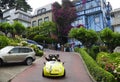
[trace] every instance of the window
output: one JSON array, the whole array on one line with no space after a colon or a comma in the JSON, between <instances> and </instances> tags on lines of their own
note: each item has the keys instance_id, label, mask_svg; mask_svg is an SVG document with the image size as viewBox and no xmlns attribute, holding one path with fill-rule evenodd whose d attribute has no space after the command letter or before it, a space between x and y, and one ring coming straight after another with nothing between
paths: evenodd
<instances>
[{"instance_id":1,"label":"window","mask_svg":"<svg viewBox=\"0 0 120 82\"><path fill-rule=\"evenodd\" d=\"M19 53L19 48L14 48L9 52L12 53Z\"/></svg>"},{"instance_id":2,"label":"window","mask_svg":"<svg viewBox=\"0 0 120 82\"><path fill-rule=\"evenodd\" d=\"M39 19L38 21L38 25L39 25L43 22L42 19Z\"/></svg>"},{"instance_id":3,"label":"window","mask_svg":"<svg viewBox=\"0 0 120 82\"><path fill-rule=\"evenodd\" d=\"M40 14L41 13L41 9L37 11L37 14Z\"/></svg>"},{"instance_id":4,"label":"window","mask_svg":"<svg viewBox=\"0 0 120 82\"><path fill-rule=\"evenodd\" d=\"M27 53L32 52L32 50L28 48L20 48L20 53Z\"/></svg>"},{"instance_id":5,"label":"window","mask_svg":"<svg viewBox=\"0 0 120 82\"><path fill-rule=\"evenodd\" d=\"M95 23L99 23L100 21L99 16L96 16L95 19Z\"/></svg>"},{"instance_id":6,"label":"window","mask_svg":"<svg viewBox=\"0 0 120 82\"><path fill-rule=\"evenodd\" d=\"M41 8L41 13L47 12L46 11L46 9L44 7L42 10Z\"/></svg>"},{"instance_id":7,"label":"window","mask_svg":"<svg viewBox=\"0 0 120 82\"><path fill-rule=\"evenodd\" d=\"M32 26L36 26L36 21L33 21L32 24Z\"/></svg>"},{"instance_id":8,"label":"window","mask_svg":"<svg viewBox=\"0 0 120 82\"><path fill-rule=\"evenodd\" d=\"M46 12L46 9L44 8L40 9L37 11L37 14L40 14Z\"/></svg>"},{"instance_id":9,"label":"window","mask_svg":"<svg viewBox=\"0 0 120 82\"><path fill-rule=\"evenodd\" d=\"M45 21L49 21L49 17L45 17L44 20Z\"/></svg>"}]
</instances>

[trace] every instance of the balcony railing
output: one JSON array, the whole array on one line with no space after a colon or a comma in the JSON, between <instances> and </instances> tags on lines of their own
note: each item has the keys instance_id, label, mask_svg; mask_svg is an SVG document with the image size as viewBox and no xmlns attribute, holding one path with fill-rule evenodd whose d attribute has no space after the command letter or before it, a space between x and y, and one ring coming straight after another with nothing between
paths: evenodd
<instances>
[{"instance_id":1,"label":"balcony railing","mask_svg":"<svg viewBox=\"0 0 120 82\"><path fill-rule=\"evenodd\" d=\"M77 15L84 15L84 14L88 15L94 13L101 12L102 11L100 6L98 7L96 7L84 10L80 11L77 12Z\"/></svg>"},{"instance_id":2,"label":"balcony railing","mask_svg":"<svg viewBox=\"0 0 120 82\"><path fill-rule=\"evenodd\" d=\"M27 22L31 22L31 18L30 17L19 14L19 15L14 16L14 18L12 19L17 20L15 19L22 20Z\"/></svg>"},{"instance_id":3,"label":"balcony railing","mask_svg":"<svg viewBox=\"0 0 120 82\"><path fill-rule=\"evenodd\" d=\"M112 21L112 23L111 23L113 26L120 25L120 20L117 18L113 18Z\"/></svg>"}]
</instances>

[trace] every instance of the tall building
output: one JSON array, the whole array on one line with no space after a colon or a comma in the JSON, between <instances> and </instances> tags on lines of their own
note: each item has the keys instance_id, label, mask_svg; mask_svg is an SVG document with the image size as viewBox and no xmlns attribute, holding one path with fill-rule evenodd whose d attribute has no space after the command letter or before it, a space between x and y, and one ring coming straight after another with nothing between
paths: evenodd
<instances>
[{"instance_id":1,"label":"tall building","mask_svg":"<svg viewBox=\"0 0 120 82\"><path fill-rule=\"evenodd\" d=\"M41 25L39 24L45 21L52 21L52 4L47 4L49 5L46 5L42 7L36 9L33 16L32 17L31 22L31 26L36 26Z\"/></svg>"},{"instance_id":2,"label":"tall building","mask_svg":"<svg viewBox=\"0 0 120 82\"><path fill-rule=\"evenodd\" d=\"M112 9L112 8L109 2L107 3L106 4L106 0L73 0L73 2L75 5L77 12L77 16L78 16L75 22L71 24L74 26L80 25L80 24L84 25L87 29L92 29L96 31L99 31L106 27L111 27L111 20L110 13Z\"/></svg>"},{"instance_id":3,"label":"tall building","mask_svg":"<svg viewBox=\"0 0 120 82\"><path fill-rule=\"evenodd\" d=\"M120 32L120 8L116 8L118 9L114 9L112 12L112 23L111 23L114 31L116 32Z\"/></svg>"},{"instance_id":4,"label":"tall building","mask_svg":"<svg viewBox=\"0 0 120 82\"><path fill-rule=\"evenodd\" d=\"M3 12L3 16L4 22L13 23L14 21L18 21L22 23L25 27L29 27L31 23L30 19L31 21L31 14L27 12L25 12L21 10L17 10L14 8L10 8L12 9L9 9Z\"/></svg>"}]
</instances>

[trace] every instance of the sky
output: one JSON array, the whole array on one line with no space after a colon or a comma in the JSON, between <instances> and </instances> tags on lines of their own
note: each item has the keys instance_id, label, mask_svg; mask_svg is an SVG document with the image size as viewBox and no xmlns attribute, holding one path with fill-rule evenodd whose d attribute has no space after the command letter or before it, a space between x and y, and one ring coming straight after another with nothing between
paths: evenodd
<instances>
[{"instance_id":1,"label":"sky","mask_svg":"<svg viewBox=\"0 0 120 82\"><path fill-rule=\"evenodd\" d=\"M33 13L35 9L46 5L50 3L52 3L56 1L60 3L61 3L61 0L28 0L28 4L33 8ZM120 1L118 0L105 0L108 2L109 1L111 4L113 9L120 8Z\"/></svg>"}]
</instances>

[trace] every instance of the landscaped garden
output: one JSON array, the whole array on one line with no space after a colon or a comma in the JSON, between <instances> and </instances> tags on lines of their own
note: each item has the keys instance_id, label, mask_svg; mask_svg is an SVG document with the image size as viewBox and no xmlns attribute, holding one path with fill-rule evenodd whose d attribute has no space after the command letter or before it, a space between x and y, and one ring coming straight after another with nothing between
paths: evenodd
<instances>
[{"instance_id":1,"label":"landscaped garden","mask_svg":"<svg viewBox=\"0 0 120 82\"><path fill-rule=\"evenodd\" d=\"M81 55L84 60L84 62L85 62L90 73L97 82L120 82L120 52L119 52L120 50L117 50L117 52L113 52L115 51L114 49L118 46L120 46L120 33L114 32L110 29L108 28L106 28L99 32L98 33L92 30L88 30L82 27L78 28L74 28L70 31L69 35L70 37L75 38L82 42L82 43L84 47L85 48L76 48L75 51L81 54Z\"/></svg>"}]
</instances>

